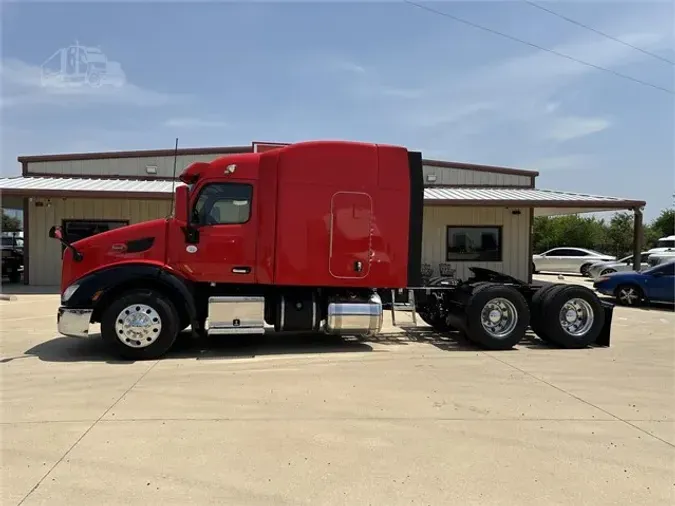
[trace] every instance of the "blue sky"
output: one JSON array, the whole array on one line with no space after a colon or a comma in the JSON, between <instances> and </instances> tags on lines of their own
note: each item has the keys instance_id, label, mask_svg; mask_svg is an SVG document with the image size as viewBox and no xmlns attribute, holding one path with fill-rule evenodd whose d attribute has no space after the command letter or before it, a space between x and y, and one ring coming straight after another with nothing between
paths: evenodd
<instances>
[{"instance_id":1,"label":"blue sky","mask_svg":"<svg viewBox=\"0 0 675 506\"><path fill-rule=\"evenodd\" d=\"M537 187L648 200L646 215L650 219L672 203L675 189L675 103L674 96L502 38L400 2L240 2L2 3L1 117L2 175L18 174L17 155L89 151L170 148L178 136L182 147L245 144L254 140L285 141L332 138L392 143L422 150L425 157L518 167L540 170ZM429 2L430 7L668 89L675 89L674 66L562 20L520 1L480 2ZM674 2L605 2L547 2L546 7L675 62ZM121 88L82 86L66 89L41 85L40 67L48 57L78 40L84 46L99 46L109 60L118 61L126 77Z\"/></svg>"}]
</instances>

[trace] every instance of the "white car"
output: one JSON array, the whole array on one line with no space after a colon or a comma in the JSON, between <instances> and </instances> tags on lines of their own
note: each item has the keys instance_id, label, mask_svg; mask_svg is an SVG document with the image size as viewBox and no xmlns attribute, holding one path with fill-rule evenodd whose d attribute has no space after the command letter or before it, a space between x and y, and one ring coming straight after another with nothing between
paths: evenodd
<instances>
[{"instance_id":1,"label":"white car","mask_svg":"<svg viewBox=\"0 0 675 506\"><path fill-rule=\"evenodd\" d=\"M671 235L658 239L655 247L648 250L648 253L653 253L671 251L675 250L675 235Z\"/></svg>"},{"instance_id":2,"label":"white car","mask_svg":"<svg viewBox=\"0 0 675 506\"><path fill-rule=\"evenodd\" d=\"M534 272L546 271L564 273L578 273L585 276L588 275L588 269L595 263L605 261L614 261L617 259L613 256L604 254L590 249L571 247L562 247L549 250L540 254L533 255L532 260L532 268Z\"/></svg>"},{"instance_id":3,"label":"white car","mask_svg":"<svg viewBox=\"0 0 675 506\"><path fill-rule=\"evenodd\" d=\"M650 254L648 260L648 266L652 267L656 266L671 260L675 259L675 250L666 250L668 251L663 251Z\"/></svg>"},{"instance_id":4,"label":"white car","mask_svg":"<svg viewBox=\"0 0 675 506\"><path fill-rule=\"evenodd\" d=\"M633 255L629 255L616 261L604 261L593 264L588 270L588 274L591 278L596 279L600 276L610 274L616 272L620 272L633 270ZM650 253L642 251L640 259L640 271L649 267L648 260Z\"/></svg>"}]
</instances>

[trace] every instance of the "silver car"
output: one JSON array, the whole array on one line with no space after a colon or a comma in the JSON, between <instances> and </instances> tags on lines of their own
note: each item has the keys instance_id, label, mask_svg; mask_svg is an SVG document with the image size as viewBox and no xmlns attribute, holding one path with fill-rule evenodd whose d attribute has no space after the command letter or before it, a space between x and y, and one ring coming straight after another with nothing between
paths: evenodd
<instances>
[{"instance_id":1,"label":"silver car","mask_svg":"<svg viewBox=\"0 0 675 506\"><path fill-rule=\"evenodd\" d=\"M588 270L588 274L591 278L596 279L600 276L610 274L614 272L620 272L633 270L633 255L629 255L616 261L604 261L593 264ZM650 266L647 261L650 253L642 251L640 259L640 270L646 269Z\"/></svg>"},{"instance_id":2,"label":"silver car","mask_svg":"<svg viewBox=\"0 0 675 506\"><path fill-rule=\"evenodd\" d=\"M665 251L654 253L649 253L648 263L649 267L653 267L661 264L675 259L675 251Z\"/></svg>"},{"instance_id":3,"label":"silver car","mask_svg":"<svg viewBox=\"0 0 675 506\"><path fill-rule=\"evenodd\" d=\"M540 254L533 255L532 260L532 266L533 272L547 271L565 273L578 273L585 276L588 275L588 269L595 263L603 261L617 261L614 256L604 254L590 249L571 247L561 247L552 249Z\"/></svg>"}]
</instances>

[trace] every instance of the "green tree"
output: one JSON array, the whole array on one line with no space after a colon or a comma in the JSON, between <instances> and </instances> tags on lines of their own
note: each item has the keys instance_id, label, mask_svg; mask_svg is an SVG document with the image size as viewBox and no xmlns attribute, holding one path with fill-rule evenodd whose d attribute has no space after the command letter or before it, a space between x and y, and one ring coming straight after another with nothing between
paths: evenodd
<instances>
[{"instance_id":1,"label":"green tree","mask_svg":"<svg viewBox=\"0 0 675 506\"><path fill-rule=\"evenodd\" d=\"M645 224L643 230L643 234L644 242L643 240L644 248L649 249L655 246L659 238L663 237L660 231L656 230L651 224Z\"/></svg>"},{"instance_id":2,"label":"green tree","mask_svg":"<svg viewBox=\"0 0 675 506\"><path fill-rule=\"evenodd\" d=\"M606 235L604 222L592 217L581 217L577 215L568 215L557 217L535 217L533 231L533 248L535 253L539 253L555 247L568 246L595 248L604 244Z\"/></svg>"},{"instance_id":3,"label":"green tree","mask_svg":"<svg viewBox=\"0 0 675 506\"><path fill-rule=\"evenodd\" d=\"M632 213L624 212L615 214L611 219L607 231L607 242L608 252L618 258L628 255L633 251L633 242L634 236L633 232L634 226L634 218Z\"/></svg>"},{"instance_id":4,"label":"green tree","mask_svg":"<svg viewBox=\"0 0 675 506\"><path fill-rule=\"evenodd\" d=\"M533 245L534 253L539 253L555 247L572 246L588 248L614 255L619 258L631 254L633 250L633 237L634 217L632 212L616 213L608 223L592 217L584 217L577 215L571 215L556 217L535 217L533 227ZM659 216L650 223L644 224L642 249L653 247L658 239L662 237L675 234L675 209L666 209L661 212Z\"/></svg>"},{"instance_id":5,"label":"green tree","mask_svg":"<svg viewBox=\"0 0 675 506\"><path fill-rule=\"evenodd\" d=\"M675 209L666 209L661 211L660 215L650 223L650 227L658 236L658 238L666 236L675 235Z\"/></svg>"},{"instance_id":6,"label":"green tree","mask_svg":"<svg viewBox=\"0 0 675 506\"><path fill-rule=\"evenodd\" d=\"M15 217L9 215L5 213L4 208L2 211L2 231L11 232L20 231L21 227L20 220Z\"/></svg>"}]
</instances>

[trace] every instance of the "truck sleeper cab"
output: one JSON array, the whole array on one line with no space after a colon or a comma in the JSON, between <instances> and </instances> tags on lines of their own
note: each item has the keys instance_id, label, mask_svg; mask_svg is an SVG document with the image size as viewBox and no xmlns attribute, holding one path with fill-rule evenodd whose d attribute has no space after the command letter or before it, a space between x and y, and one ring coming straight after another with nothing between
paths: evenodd
<instances>
[{"instance_id":1,"label":"truck sleeper cab","mask_svg":"<svg viewBox=\"0 0 675 506\"><path fill-rule=\"evenodd\" d=\"M178 332L191 326L195 335L256 334L271 326L277 331L322 331L334 334L372 334L381 330L383 311L378 289L419 285L423 191L421 155L400 147L361 143L324 141L301 143L266 152L225 156L208 163L194 163L179 176L183 184L176 189L173 217L114 229L70 244L56 226L49 234L67 244L62 267L62 303L58 313L59 332L73 336L88 335L90 323L101 322L101 336L121 355L131 359L161 357L172 345Z\"/></svg>"}]
</instances>

